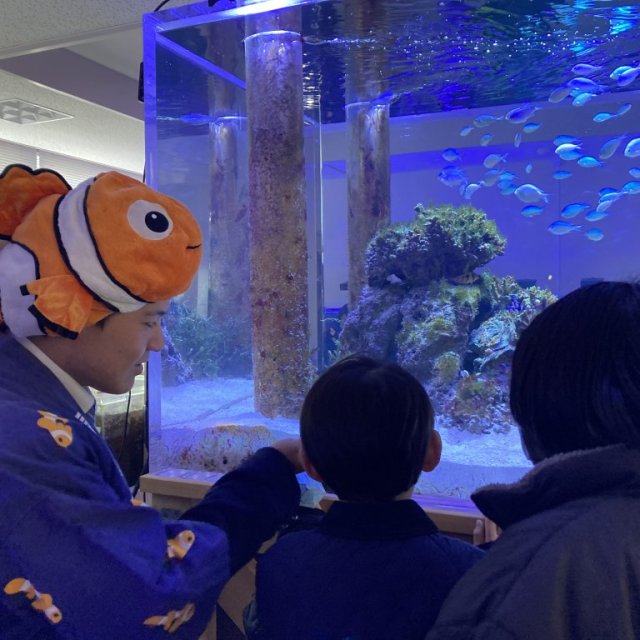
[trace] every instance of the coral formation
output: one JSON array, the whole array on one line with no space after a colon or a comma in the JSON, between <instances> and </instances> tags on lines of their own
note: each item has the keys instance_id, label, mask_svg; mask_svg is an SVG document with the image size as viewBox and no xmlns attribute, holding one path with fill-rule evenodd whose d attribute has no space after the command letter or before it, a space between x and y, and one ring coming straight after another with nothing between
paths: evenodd
<instances>
[{"instance_id":1,"label":"coral formation","mask_svg":"<svg viewBox=\"0 0 640 640\"><path fill-rule=\"evenodd\" d=\"M445 206L426 208L419 204L415 207L416 217L412 223L389 225L376 234L368 246L366 258L367 280L371 287L382 287L394 280L399 280L411 287L425 285L440 278L458 276L469 273L504 252L506 241L497 229L494 221L488 219L482 211L469 206L458 207Z\"/></svg>"},{"instance_id":2,"label":"coral formation","mask_svg":"<svg viewBox=\"0 0 640 640\"><path fill-rule=\"evenodd\" d=\"M473 272L504 252L506 242L494 223L484 212L469 206L458 207L444 206L427 208L418 204L414 222L390 225L376 234L369 244L366 257L368 286L364 289L356 307L349 312L340 335L340 356L358 352L399 363L424 383L446 425L476 432L500 432L508 430L512 424L507 402L510 361L518 336L533 317L555 299L551 292L534 286L522 286L511 276L499 277L487 272L479 274Z\"/></svg>"}]
</instances>

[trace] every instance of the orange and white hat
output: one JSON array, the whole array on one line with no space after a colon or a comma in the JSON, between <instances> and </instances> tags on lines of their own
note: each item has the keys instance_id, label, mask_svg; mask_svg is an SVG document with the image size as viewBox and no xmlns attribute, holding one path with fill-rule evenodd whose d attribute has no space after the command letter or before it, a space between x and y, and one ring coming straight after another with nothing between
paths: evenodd
<instances>
[{"instance_id":1,"label":"orange and white hat","mask_svg":"<svg viewBox=\"0 0 640 640\"><path fill-rule=\"evenodd\" d=\"M111 313L135 311L148 303L170 299L188 289L200 263L202 248L202 235L197 221L184 205L136 180L116 172L102 173L72 189L59 173L46 169L33 170L23 165L10 165L0 175L0 306L4 322L16 337L39 335L60 335L74 339L82 329L99 321Z\"/></svg>"}]
</instances>

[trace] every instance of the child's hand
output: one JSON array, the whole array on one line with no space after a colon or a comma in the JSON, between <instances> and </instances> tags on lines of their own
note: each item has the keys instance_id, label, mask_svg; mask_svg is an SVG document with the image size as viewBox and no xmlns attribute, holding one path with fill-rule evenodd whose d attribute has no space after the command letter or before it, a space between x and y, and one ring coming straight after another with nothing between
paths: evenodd
<instances>
[{"instance_id":1,"label":"child's hand","mask_svg":"<svg viewBox=\"0 0 640 640\"><path fill-rule=\"evenodd\" d=\"M282 453L289 461L293 467L294 473L300 473L304 470L301 457L301 441L297 438L287 438L276 441L271 446Z\"/></svg>"},{"instance_id":2,"label":"child's hand","mask_svg":"<svg viewBox=\"0 0 640 640\"><path fill-rule=\"evenodd\" d=\"M481 545L494 542L499 536L501 532L498 526L492 521L486 518L481 518L476 520L473 532L473 545Z\"/></svg>"}]
</instances>

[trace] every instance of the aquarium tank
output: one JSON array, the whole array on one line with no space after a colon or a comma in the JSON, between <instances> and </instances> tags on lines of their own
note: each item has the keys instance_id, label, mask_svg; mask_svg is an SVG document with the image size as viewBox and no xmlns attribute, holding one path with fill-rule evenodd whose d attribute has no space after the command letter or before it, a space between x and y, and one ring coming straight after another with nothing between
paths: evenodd
<instances>
[{"instance_id":1,"label":"aquarium tank","mask_svg":"<svg viewBox=\"0 0 640 640\"><path fill-rule=\"evenodd\" d=\"M165 325L166 349L148 367L149 471L160 476L208 480L231 468L261 446L298 431L298 415L305 392L320 372L344 354L364 353L403 365L421 380L433 400L444 445L441 466L418 480L417 493L425 500L464 505L478 485L514 480L530 467L508 407L508 384L513 348L524 326L546 306L574 289L604 279L629 279L638 275L637 244L640 232L640 4L610 0L280 0L233 2L218 0L150 13L144 19L144 86L148 183L184 201L197 216L205 236L204 259L190 291L173 301Z\"/></svg>"}]
</instances>

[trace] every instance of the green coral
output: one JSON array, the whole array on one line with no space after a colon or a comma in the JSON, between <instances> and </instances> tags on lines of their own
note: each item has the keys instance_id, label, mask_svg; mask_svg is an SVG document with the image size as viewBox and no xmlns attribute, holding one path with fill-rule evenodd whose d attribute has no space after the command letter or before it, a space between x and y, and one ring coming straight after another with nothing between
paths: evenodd
<instances>
[{"instance_id":1,"label":"green coral","mask_svg":"<svg viewBox=\"0 0 640 640\"><path fill-rule=\"evenodd\" d=\"M460 358L458 354L450 351L444 353L435 360L434 365L434 371L436 374L438 382L449 385L454 383L457 378L460 371Z\"/></svg>"},{"instance_id":2,"label":"green coral","mask_svg":"<svg viewBox=\"0 0 640 640\"><path fill-rule=\"evenodd\" d=\"M481 324L471 335L470 348L480 355L474 361L475 368L479 371L488 363L502 358L513 353L519 333L518 328L518 313L511 311L501 310Z\"/></svg>"},{"instance_id":3,"label":"green coral","mask_svg":"<svg viewBox=\"0 0 640 640\"><path fill-rule=\"evenodd\" d=\"M401 282L410 287L421 286L439 278L459 276L483 265L504 252L506 241L497 229L494 221L488 219L485 213L470 206L453 207L449 206L425 207L419 203L415 209L417 215L413 223L401 223L390 225L380 230L371 241L367 249L366 266L368 281L371 286L382 287L392 282Z\"/></svg>"},{"instance_id":4,"label":"green coral","mask_svg":"<svg viewBox=\"0 0 640 640\"><path fill-rule=\"evenodd\" d=\"M498 407L506 406L508 392L506 386L495 379L480 375L472 374L461 379L458 383L453 401L446 408L447 413L454 417L454 423L460 428L473 433L483 433L489 428L499 431L508 432L512 426L506 413L497 423L495 416Z\"/></svg>"}]
</instances>

